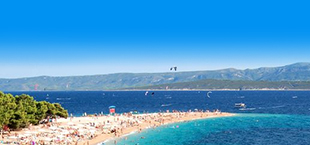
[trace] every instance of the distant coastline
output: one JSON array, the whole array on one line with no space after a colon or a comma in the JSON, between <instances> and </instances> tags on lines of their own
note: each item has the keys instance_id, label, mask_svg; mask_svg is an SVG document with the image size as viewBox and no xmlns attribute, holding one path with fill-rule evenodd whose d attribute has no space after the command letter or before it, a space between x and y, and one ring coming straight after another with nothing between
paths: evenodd
<instances>
[{"instance_id":1,"label":"distant coastline","mask_svg":"<svg viewBox=\"0 0 310 145\"><path fill-rule=\"evenodd\" d=\"M242 90L236 89L167 89L169 90L165 89L132 89L116 90L103 90L106 91L151 91L149 90L154 91L310 91L310 89L278 89L266 88L264 89L246 89Z\"/></svg>"},{"instance_id":2,"label":"distant coastline","mask_svg":"<svg viewBox=\"0 0 310 145\"><path fill-rule=\"evenodd\" d=\"M201 89L216 90L238 90L236 89L246 90L310 90L310 63L296 63L294 64L278 67L265 67L254 69L247 69L243 70L230 68L226 69L216 70L176 72L148 73L120 73L96 75L72 76L57 77L51 76L43 76L23 78L7 79L0 79L0 87L2 91L10 91L14 90L29 91L79 91L114 90L143 89L158 89L162 90L167 88L180 90L182 89L197 90Z\"/></svg>"},{"instance_id":3,"label":"distant coastline","mask_svg":"<svg viewBox=\"0 0 310 145\"><path fill-rule=\"evenodd\" d=\"M277 89L268 88L264 89L246 89L242 90L234 89L124 89L106 90L71 90L67 91L69 92L73 91L72 92L76 91L79 92L79 91L84 92L92 92L92 91L96 92L97 91L108 92L121 91L119 92L126 91L310 91L310 89ZM46 91L38 90L14 90L10 91L2 91L6 93L9 92L65 92L68 90L50 90Z\"/></svg>"}]
</instances>

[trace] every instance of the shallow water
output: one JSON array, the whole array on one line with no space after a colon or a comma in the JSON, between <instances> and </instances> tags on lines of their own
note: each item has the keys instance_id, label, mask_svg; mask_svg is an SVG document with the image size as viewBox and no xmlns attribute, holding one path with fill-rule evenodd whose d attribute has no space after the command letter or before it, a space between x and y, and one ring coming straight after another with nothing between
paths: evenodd
<instances>
[{"instance_id":1,"label":"shallow water","mask_svg":"<svg viewBox=\"0 0 310 145\"><path fill-rule=\"evenodd\" d=\"M79 116L86 112L89 114L103 112L108 114L108 108L111 104L116 106L116 112L122 113L136 110L140 112L156 112L175 109L175 110L214 109L220 109L221 111L239 113L237 116L232 117L214 118L174 124L146 130L141 133L132 134L128 136L128 140L119 139L117 144L124 144L133 145L137 144L144 145L247 145L251 144L264 145L268 144L279 145L292 145L305 145L310 144L310 91L212 91L209 99L207 96L207 91L155 91L153 97L151 94L152 90L147 97L144 91L103 91L81 92L77 91L71 92L41 92L10 92L15 95L25 93L34 96L36 100L44 100L59 103L75 116ZM240 110L234 107L234 103L242 103L246 103L248 110ZM105 144L114 144L113 141ZM141 139L142 136L146 138Z\"/></svg>"},{"instance_id":2,"label":"shallow water","mask_svg":"<svg viewBox=\"0 0 310 145\"><path fill-rule=\"evenodd\" d=\"M117 139L118 144L122 145L125 144L130 145L134 144L147 145L224 145L244 145L255 144L259 145L274 144L281 145L286 144L290 145L295 144L303 145L310 144L310 116L292 115L257 114L239 114L239 115L232 117L213 118L180 123L171 124L153 129L149 129L142 132L131 135L129 135L127 141L123 138ZM115 143L113 141L105 143L107 145L111 145ZM141 139L142 136L146 138Z\"/></svg>"}]
</instances>

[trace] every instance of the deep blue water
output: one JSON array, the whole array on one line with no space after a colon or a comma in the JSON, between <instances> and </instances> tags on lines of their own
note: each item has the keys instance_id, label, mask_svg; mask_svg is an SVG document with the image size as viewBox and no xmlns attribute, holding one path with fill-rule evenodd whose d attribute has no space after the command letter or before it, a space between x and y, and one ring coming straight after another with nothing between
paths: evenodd
<instances>
[{"instance_id":1,"label":"deep blue water","mask_svg":"<svg viewBox=\"0 0 310 145\"><path fill-rule=\"evenodd\" d=\"M71 113L78 116L85 112L92 114L102 112L107 113L110 105L116 106L116 112L127 112L135 110L142 112L157 112L169 109L183 110L196 109L207 109L211 110L216 109L227 112L244 113L258 113L281 114L297 114L310 115L310 91L214 91L210 94L210 98L208 98L205 91L155 91L155 93L152 97L150 90L148 96L145 96L145 91L76 91L72 92L68 91L54 92L41 91L34 92L8 92L14 95L24 94L29 94L39 101L44 100L51 102L55 102L59 103ZM241 111L235 108L233 104L242 102L246 104L248 108L255 108L255 110L247 111ZM298 98L293 98L295 96Z\"/></svg>"},{"instance_id":2,"label":"deep blue water","mask_svg":"<svg viewBox=\"0 0 310 145\"><path fill-rule=\"evenodd\" d=\"M118 139L118 144L162 145L160 144L171 145L240 145L255 144L259 145L272 144L280 145L285 144L300 144L298 145L310 144L310 91L213 91L208 99L205 91L155 91L155 94L146 96L144 91L95 91L93 92L9 92L15 95L25 93L35 97L36 100L43 100L60 103L64 107L71 113L78 116L85 112L89 114L102 112L107 113L110 105L116 106L116 112L127 112L135 110L142 112L157 112L169 109L183 110L196 109L220 109L221 111L239 113L237 116L199 120L183 123L172 124L154 129L145 130L142 133L130 135L128 140ZM244 111L234 107L234 103L245 103L248 108L252 108L252 110ZM179 124L179 128L174 127ZM141 139L142 135L146 139ZM108 142L107 144L113 144Z\"/></svg>"}]
</instances>

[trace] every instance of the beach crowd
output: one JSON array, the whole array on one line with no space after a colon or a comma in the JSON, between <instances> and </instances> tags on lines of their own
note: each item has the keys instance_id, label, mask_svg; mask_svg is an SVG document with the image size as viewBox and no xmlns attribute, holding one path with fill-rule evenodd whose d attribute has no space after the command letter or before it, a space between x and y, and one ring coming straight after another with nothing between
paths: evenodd
<instances>
[{"instance_id":1,"label":"beach crowd","mask_svg":"<svg viewBox=\"0 0 310 145\"><path fill-rule=\"evenodd\" d=\"M80 145L97 144L106 140L117 138L132 132L140 132L146 128L155 128L164 124L191 120L211 117L224 116L228 116L231 114L221 112L218 110L210 111L196 110L192 111L190 110L185 112L183 111L172 110L171 113L168 109L166 112L137 114L129 113L102 115L104 114L87 115L86 113L81 117L74 117L72 116L66 119L62 118L58 118L47 121L48 122L37 126L29 126L29 127L19 131L7 131L2 133L0 140L0 144L9 144L32 145L52 145L56 144L71 145Z\"/></svg>"}]
</instances>

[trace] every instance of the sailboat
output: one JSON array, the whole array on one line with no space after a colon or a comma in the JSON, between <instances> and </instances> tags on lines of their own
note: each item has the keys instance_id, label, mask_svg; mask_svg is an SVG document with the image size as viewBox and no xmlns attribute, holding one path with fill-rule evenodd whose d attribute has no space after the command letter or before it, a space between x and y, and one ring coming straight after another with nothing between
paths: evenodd
<instances>
[{"instance_id":1,"label":"sailboat","mask_svg":"<svg viewBox=\"0 0 310 145\"><path fill-rule=\"evenodd\" d=\"M209 94L213 92L210 91L208 92L207 93L207 97L210 98L210 95Z\"/></svg>"}]
</instances>

